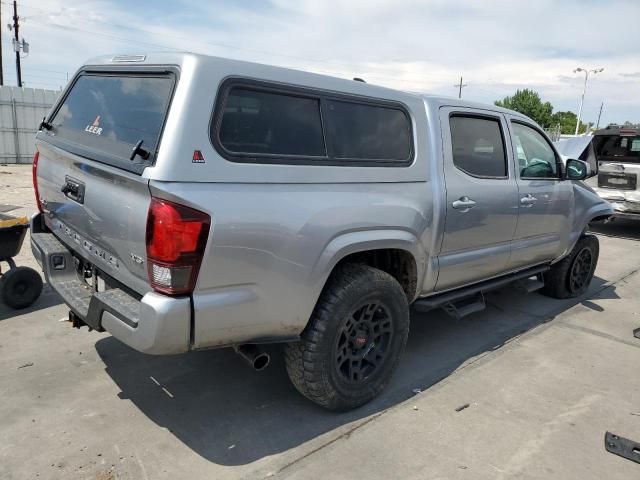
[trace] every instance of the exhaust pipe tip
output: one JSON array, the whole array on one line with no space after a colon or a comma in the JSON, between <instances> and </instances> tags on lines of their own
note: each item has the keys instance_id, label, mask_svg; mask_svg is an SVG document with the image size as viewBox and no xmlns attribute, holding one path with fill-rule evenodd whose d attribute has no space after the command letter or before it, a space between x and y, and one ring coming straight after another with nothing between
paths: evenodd
<instances>
[{"instance_id":1,"label":"exhaust pipe tip","mask_svg":"<svg viewBox=\"0 0 640 480\"><path fill-rule=\"evenodd\" d=\"M270 363L270 355L266 353L263 352L254 359L252 367L257 371L260 371L266 368L267 368Z\"/></svg>"},{"instance_id":2,"label":"exhaust pipe tip","mask_svg":"<svg viewBox=\"0 0 640 480\"><path fill-rule=\"evenodd\" d=\"M236 352L242 358L256 371L263 371L270 363L270 355L261 348L253 344L245 344L234 347Z\"/></svg>"}]
</instances>

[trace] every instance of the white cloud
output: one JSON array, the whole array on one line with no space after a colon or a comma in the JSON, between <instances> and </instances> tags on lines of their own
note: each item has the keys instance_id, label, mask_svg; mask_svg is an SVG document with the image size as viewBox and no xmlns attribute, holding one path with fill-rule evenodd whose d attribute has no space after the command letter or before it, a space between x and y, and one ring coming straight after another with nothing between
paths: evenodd
<instances>
[{"instance_id":1,"label":"white cloud","mask_svg":"<svg viewBox=\"0 0 640 480\"><path fill-rule=\"evenodd\" d=\"M214 1L185 0L167 7L146 0L125 6L115 0L47 1L23 0L23 33L33 48L30 57L24 61L26 81L64 83L64 74L56 74L48 81L42 70L73 71L87 58L107 52L132 52L165 49L183 49L293 67L347 77L361 76L369 82L402 89L456 95L454 85L462 74L469 86L464 89L464 97L489 102L514 92L516 88L532 87L559 110L577 109L583 78L572 73L574 67L604 67L606 71L590 80L583 116L594 121L601 101L605 101L604 121L640 120L640 34L620 19L640 17L640 4L636 1L506 1L429 1L355 0L340 2L324 0ZM11 74L8 35L4 32L5 78Z\"/></svg>"}]
</instances>

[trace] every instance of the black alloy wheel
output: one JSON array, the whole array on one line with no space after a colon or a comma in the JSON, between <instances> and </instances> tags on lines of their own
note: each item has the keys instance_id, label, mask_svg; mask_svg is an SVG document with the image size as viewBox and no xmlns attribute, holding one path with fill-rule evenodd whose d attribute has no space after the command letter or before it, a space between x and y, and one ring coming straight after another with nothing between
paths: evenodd
<instances>
[{"instance_id":1,"label":"black alloy wheel","mask_svg":"<svg viewBox=\"0 0 640 480\"><path fill-rule=\"evenodd\" d=\"M335 356L337 370L345 381L356 383L367 379L379 371L386 360L394 332L393 325L388 309L379 302L365 304L358 308L350 315L346 319L336 341Z\"/></svg>"}]
</instances>

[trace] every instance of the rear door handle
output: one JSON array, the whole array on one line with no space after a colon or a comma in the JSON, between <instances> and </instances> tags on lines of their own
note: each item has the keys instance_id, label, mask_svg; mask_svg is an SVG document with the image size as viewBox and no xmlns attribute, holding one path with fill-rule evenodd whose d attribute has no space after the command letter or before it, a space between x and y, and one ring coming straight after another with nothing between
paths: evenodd
<instances>
[{"instance_id":1,"label":"rear door handle","mask_svg":"<svg viewBox=\"0 0 640 480\"><path fill-rule=\"evenodd\" d=\"M452 207L457 210L466 211L472 208L476 205L476 202L472 200L468 197L464 196L459 199L453 202L452 203Z\"/></svg>"},{"instance_id":2,"label":"rear door handle","mask_svg":"<svg viewBox=\"0 0 640 480\"><path fill-rule=\"evenodd\" d=\"M521 205L528 207L530 207L537 202L537 198L531 195L532 194L527 194L526 196L521 198L520 201Z\"/></svg>"}]
</instances>

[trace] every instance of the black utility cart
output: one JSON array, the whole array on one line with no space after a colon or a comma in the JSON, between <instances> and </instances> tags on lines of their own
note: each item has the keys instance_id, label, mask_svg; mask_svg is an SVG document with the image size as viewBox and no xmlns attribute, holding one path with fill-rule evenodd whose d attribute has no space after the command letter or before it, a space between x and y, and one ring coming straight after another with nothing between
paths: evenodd
<instances>
[{"instance_id":1,"label":"black utility cart","mask_svg":"<svg viewBox=\"0 0 640 480\"><path fill-rule=\"evenodd\" d=\"M14 217L6 213L19 207L8 205L0 205L0 302L14 309L26 308L35 302L41 294L43 284L40 274L32 268L22 266L18 267L13 259L20 251L29 225L27 217ZM8 270L2 272L2 262L6 262L9 266Z\"/></svg>"}]
</instances>

